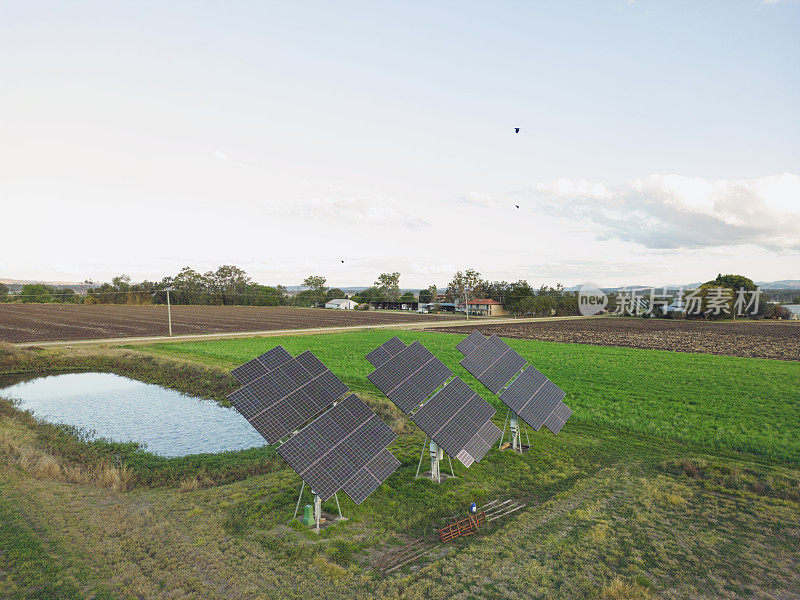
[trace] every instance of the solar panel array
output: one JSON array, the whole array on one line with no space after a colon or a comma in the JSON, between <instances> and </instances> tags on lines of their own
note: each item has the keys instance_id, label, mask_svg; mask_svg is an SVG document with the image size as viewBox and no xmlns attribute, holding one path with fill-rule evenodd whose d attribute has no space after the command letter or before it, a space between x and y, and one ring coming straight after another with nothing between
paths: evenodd
<instances>
[{"instance_id":1,"label":"solar panel array","mask_svg":"<svg viewBox=\"0 0 800 600\"><path fill-rule=\"evenodd\" d=\"M367 378L401 409L407 414L414 412L412 419L421 429L449 455L457 458L467 467L481 459L491 445L503 434L490 420L496 410L457 377L448 382L454 373L417 341L408 346L397 338L393 338L368 354L367 358L377 367ZM420 409L419 407L430 395L434 394Z\"/></svg>"},{"instance_id":2,"label":"solar panel array","mask_svg":"<svg viewBox=\"0 0 800 600\"><path fill-rule=\"evenodd\" d=\"M366 355L367 360L377 368L406 347L406 344L396 337L394 337L389 340Z\"/></svg>"},{"instance_id":3,"label":"solar panel array","mask_svg":"<svg viewBox=\"0 0 800 600\"><path fill-rule=\"evenodd\" d=\"M327 500L341 487L358 505L401 464L385 448L397 437L392 430L353 393L313 421L277 449L278 453L323 500Z\"/></svg>"},{"instance_id":4,"label":"solar panel array","mask_svg":"<svg viewBox=\"0 0 800 600\"><path fill-rule=\"evenodd\" d=\"M248 384L283 363L293 358L281 345L276 347L248 362L232 370L231 373L241 384Z\"/></svg>"},{"instance_id":5,"label":"solar panel array","mask_svg":"<svg viewBox=\"0 0 800 600\"><path fill-rule=\"evenodd\" d=\"M554 433L558 433L573 412L563 401L566 393L531 365L495 334L488 338L476 330L456 346L466 356L460 363L493 393L499 393L499 398L524 421L536 430L544 426Z\"/></svg>"},{"instance_id":6,"label":"solar panel array","mask_svg":"<svg viewBox=\"0 0 800 600\"><path fill-rule=\"evenodd\" d=\"M433 392L454 374L420 343L417 341L398 352L380 364L367 378L404 412L409 413L418 406Z\"/></svg>"},{"instance_id":7,"label":"solar panel array","mask_svg":"<svg viewBox=\"0 0 800 600\"><path fill-rule=\"evenodd\" d=\"M312 353L307 351L270 369L265 366L260 377L251 379L258 365L251 365L246 372L250 381L227 396L232 404L256 429L270 444L274 444L349 391L346 385L324 366Z\"/></svg>"},{"instance_id":8,"label":"solar panel array","mask_svg":"<svg viewBox=\"0 0 800 600\"><path fill-rule=\"evenodd\" d=\"M307 485L325 501L342 488L358 505L397 469L400 463L386 448L396 437L393 431L354 394L349 394L340 402L335 402L350 391L347 386L310 352L305 352L293 358L284 348L279 346L231 371L243 385L228 396L232 404L271 445L298 429L297 433L277 448L278 452L300 476Z\"/></svg>"},{"instance_id":9,"label":"solar panel array","mask_svg":"<svg viewBox=\"0 0 800 600\"><path fill-rule=\"evenodd\" d=\"M482 430L485 436L490 438L489 446L503 434L490 420L497 410L484 400L459 378L455 378L441 389L412 416L412 420L435 441L445 452L461 461L467 467L481 459L488 449L488 445L481 453L482 444L476 438ZM467 450L468 445L472 452Z\"/></svg>"}]
</instances>

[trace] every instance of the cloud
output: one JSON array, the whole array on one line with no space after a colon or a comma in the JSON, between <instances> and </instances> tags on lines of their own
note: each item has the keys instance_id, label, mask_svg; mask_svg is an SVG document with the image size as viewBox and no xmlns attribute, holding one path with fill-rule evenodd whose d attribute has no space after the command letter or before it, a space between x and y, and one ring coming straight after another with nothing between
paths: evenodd
<instances>
[{"instance_id":1,"label":"cloud","mask_svg":"<svg viewBox=\"0 0 800 600\"><path fill-rule=\"evenodd\" d=\"M228 155L224 152L220 150L216 150L213 155L218 159L226 162L230 162L230 159Z\"/></svg>"},{"instance_id":2,"label":"cloud","mask_svg":"<svg viewBox=\"0 0 800 600\"><path fill-rule=\"evenodd\" d=\"M490 208L495 208L500 206L505 203L488 194L479 192L470 192L456 198L455 203L464 204L481 207Z\"/></svg>"},{"instance_id":3,"label":"cloud","mask_svg":"<svg viewBox=\"0 0 800 600\"><path fill-rule=\"evenodd\" d=\"M361 225L398 225L414 230L426 227L430 224L423 219L411 216L405 210L398 210L398 203L394 200L373 199L348 197L344 198L322 197L311 198L280 202L267 202L266 206L270 212L289 215L306 219L325 219L335 221L346 221Z\"/></svg>"},{"instance_id":4,"label":"cloud","mask_svg":"<svg viewBox=\"0 0 800 600\"><path fill-rule=\"evenodd\" d=\"M654 175L611 188L602 183L564 179L534 185L526 194L537 208L553 216L587 220L597 225L600 238L634 242L653 249L691 249L752 244L771 250L799 250L800 244L800 177L791 173L748 180L711 180L674 175Z\"/></svg>"}]
</instances>

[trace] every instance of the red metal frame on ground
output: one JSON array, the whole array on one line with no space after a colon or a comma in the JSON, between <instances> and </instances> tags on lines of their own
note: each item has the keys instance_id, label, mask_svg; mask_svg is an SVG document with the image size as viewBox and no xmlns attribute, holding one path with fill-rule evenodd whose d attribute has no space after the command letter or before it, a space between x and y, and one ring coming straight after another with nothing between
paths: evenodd
<instances>
[{"instance_id":1,"label":"red metal frame on ground","mask_svg":"<svg viewBox=\"0 0 800 600\"><path fill-rule=\"evenodd\" d=\"M439 530L440 538L442 542L447 542L456 538L474 534L482 527L486 525L486 519L484 511L473 515L466 519L455 522Z\"/></svg>"}]
</instances>

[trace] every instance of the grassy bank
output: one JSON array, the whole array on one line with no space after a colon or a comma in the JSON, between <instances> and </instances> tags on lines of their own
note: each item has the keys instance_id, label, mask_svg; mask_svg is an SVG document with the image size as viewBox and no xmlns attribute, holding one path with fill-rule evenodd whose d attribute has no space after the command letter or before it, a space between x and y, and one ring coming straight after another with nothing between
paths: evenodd
<instances>
[{"instance_id":1,"label":"grassy bank","mask_svg":"<svg viewBox=\"0 0 800 600\"><path fill-rule=\"evenodd\" d=\"M243 478L203 481L212 460L228 461L219 472L247 463L243 454L161 459L124 445L83 440L76 432L42 423L4 403L0 410L0 598L175 598L208 599L379 598L383 599L520 598L609 599L787 597L800 594L796 573L800 567L800 468L760 455L715 449L706 440L678 441L650 433L640 424L606 423L631 416L628 405L663 403L677 416L699 428L732 388L763 398L754 408L782 411L786 397L796 397L787 379L797 375L779 362L737 359L731 364L677 358L663 365L663 351L648 355L636 350L511 341L514 346L565 389L576 414L557 437L544 430L531 435L532 451L522 455L494 450L469 470L455 464L457 477L439 486L413 478L422 442L419 432L401 422L403 433L390 448L402 466L359 507L341 493L342 509L349 520L317 534L289 522L302 482L278 460L275 471L241 474ZM34 351L1 359L7 371L102 369L221 399L231 386L226 370L281 342L293 354L309 348L378 410L390 410L365 378L371 368L362 355L389 336L381 331L352 334L157 346L142 350ZM527 503L526 509L474 536L437 548L417 565L386 578L369 567L375 557L464 514L469 502L512 499ZM478 391L483 388L457 366L456 335L401 333L404 340L420 339ZM114 476L93 466L151 475L181 466L180 475L152 481L178 485L106 485ZM688 391L706 390L699 403L679 402ZM671 422L659 412L659 428ZM335 502L327 502L324 510L335 513Z\"/></svg>"},{"instance_id":2,"label":"grassy bank","mask_svg":"<svg viewBox=\"0 0 800 600\"><path fill-rule=\"evenodd\" d=\"M768 458L800 462L800 364L794 362L627 348L508 339L510 345L568 393L565 401L575 411L567 426L574 422L592 423L720 448L750 452ZM323 335L151 345L142 349L163 356L187 358L230 369L279 344L294 354L310 349L356 392L375 398L383 396L366 378L373 367L363 358L369 351L396 333L405 342L420 341L477 391L500 408L497 400L457 362L463 357L454 347L463 336L432 332L376 331Z\"/></svg>"},{"instance_id":3,"label":"grassy bank","mask_svg":"<svg viewBox=\"0 0 800 600\"><path fill-rule=\"evenodd\" d=\"M283 468L284 464L277 458L273 448L265 446L237 451L168 458L145 451L136 443L122 443L88 437L82 432L71 427L39 421L27 412L18 410L10 399L3 399L0 389L0 448L20 466L35 476L49 476L72 482L91 483L114 489L128 489L134 486L169 485L189 489L233 481ZM0 349L0 374L18 380L43 372L74 371L78 370L110 372L182 391L189 394L225 402L225 396L237 384L226 371L180 360L160 358L116 349L86 349L73 352L54 350L22 350L6 345Z\"/></svg>"}]
</instances>

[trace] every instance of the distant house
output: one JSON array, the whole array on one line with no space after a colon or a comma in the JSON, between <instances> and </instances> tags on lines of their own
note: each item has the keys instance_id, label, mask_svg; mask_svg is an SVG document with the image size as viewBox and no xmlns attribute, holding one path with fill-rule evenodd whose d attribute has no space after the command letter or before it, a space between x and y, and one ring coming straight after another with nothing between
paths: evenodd
<instances>
[{"instance_id":1,"label":"distant house","mask_svg":"<svg viewBox=\"0 0 800 600\"><path fill-rule=\"evenodd\" d=\"M330 309L347 309L351 310L355 309L358 303L350 299L332 299L325 304L325 308Z\"/></svg>"},{"instance_id":2,"label":"distant house","mask_svg":"<svg viewBox=\"0 0 800 600\"><path fill-rule=\"evenodd\" d=\"M416 301L372 301L369 303L371 308L382 310L410 310L414 311L418 310L419 303Z\"/></svg>"},{"instance_id":3,"label":"distant house","mask_svg":"<svg viewBox=\"0 0 800 600\"><path fill-rule=\"evenodd\" d=\"M790 320L800 320L800 304L789 304L783 306L791 312Z\"/></svg>"},{"instance_id":4,"label":"distant house","mask_svg":"<svg viewBox=\"0 0 800 600\"><path fill-rule=\"evenodd\" d=\"M481 316L500 316L509 314L505 310L502 303L491 299L476 299L467 301L468 313Z\"/></svg>"}]
</instances>

